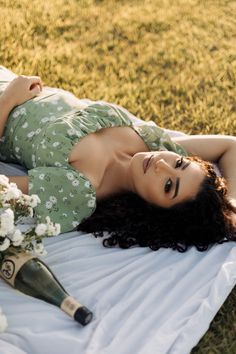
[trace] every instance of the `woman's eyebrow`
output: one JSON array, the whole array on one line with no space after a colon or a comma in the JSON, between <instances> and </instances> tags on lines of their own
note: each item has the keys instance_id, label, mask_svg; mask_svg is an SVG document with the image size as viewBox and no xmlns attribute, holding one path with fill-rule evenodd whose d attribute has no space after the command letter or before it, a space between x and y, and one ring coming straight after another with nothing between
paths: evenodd
<instances>
[{"instance_id":1,"label":"woman's eyebrow","mask_svg":"<svg viewBox=\"0 0 236 354\"><path fill-rule=\"evenodd\" d=\"M170 199L174 199L178 194L180 182L180 178L179 177L176 179L175 190L173 197ZM192 162L188 161L181 169L183 170L187 168L190 164Z\"/></svg>"}]
</instances>

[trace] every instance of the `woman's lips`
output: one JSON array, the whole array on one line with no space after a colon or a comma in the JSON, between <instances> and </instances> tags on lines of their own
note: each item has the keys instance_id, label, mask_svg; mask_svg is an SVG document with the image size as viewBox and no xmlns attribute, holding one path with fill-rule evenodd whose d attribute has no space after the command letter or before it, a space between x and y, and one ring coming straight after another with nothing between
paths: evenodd
<instances>
[{"instance_id":1,"label":"woman's lips","mask_svg":"<svg viewBox=\"0 0 236 354\"><path fill-rule=\"evenodd\" d=\"M144 175L150 166L151 160L153 156L152 154L150 157L148 157L144 158L143 163L143 167Z\"/></svg>"}]
</instances>

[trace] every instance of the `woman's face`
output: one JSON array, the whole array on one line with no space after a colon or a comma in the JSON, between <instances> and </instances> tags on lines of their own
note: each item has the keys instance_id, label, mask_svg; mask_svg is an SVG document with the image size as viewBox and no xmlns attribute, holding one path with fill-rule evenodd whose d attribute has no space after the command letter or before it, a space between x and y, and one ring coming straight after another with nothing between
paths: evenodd
<instances>
[{"instance_id":1,"label":"woman's face","mask_svg":"<svg viewBox=\"0 0 236 354\"><path fill-rule=\"evenodd\" d=\"M206 174L198 163L190 161L184 157L173 152L165 151L160 151L158 152L143 152L135 154L132 159L130 165L130 173L134 190L137 194L147 201L162 207L170 207L178 203L192 198L196 195L203 180Z\"/></svg>"}]
</instances>

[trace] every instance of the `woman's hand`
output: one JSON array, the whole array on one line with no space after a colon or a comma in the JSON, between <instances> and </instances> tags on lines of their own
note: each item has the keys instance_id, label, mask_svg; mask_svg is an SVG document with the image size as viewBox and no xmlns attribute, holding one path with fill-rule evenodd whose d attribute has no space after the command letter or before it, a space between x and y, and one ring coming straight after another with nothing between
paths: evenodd
<instances>
[{"instance_id":1,"label":"woman's hand","mask_svg":"<svg viewBox=\"0 0 236 354\"><path fill-rule=\"evenodd\" d=\"M8 118L9 114L14 107L21 104L30 99L34 97L41 92L43 86L40 77L34 76L19 76L12 81L10 83L4 91L0 96L0 138L2 137L6 122Z\"/></svg>"},{"instance_id":2,"label":"woman's hand","mask_svg":"<svg viewBox=\"0 0 236 354\"><path fill-rule=\"evenodd\" d=\"M2 99L9 104L12 109L16 106L22 104L28 100L33 98L34 97L42 91L42 87L43 85L40 77L36 76L25 76L21 75L13 79L2 94Z\"/></svg>"}]
</instances>

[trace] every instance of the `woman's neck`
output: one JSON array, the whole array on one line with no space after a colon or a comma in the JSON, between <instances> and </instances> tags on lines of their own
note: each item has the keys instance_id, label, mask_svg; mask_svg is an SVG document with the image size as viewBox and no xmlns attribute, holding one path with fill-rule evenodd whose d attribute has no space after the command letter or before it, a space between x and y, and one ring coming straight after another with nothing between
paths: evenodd
<instances>
[{"instance_id":1,"label":"woman's neck","mask_svg":"<svg viewBox=\"0 0 236 354\"><path fill-rule=\"evenodd\" d=\"M129 168L132 157L129 153L117 151L114 151L111 155L100 184L96 191L97 197L98 200L107 197L129 191L134 191L134 187L132 181Z\"/></svg>"}]
</instances>

